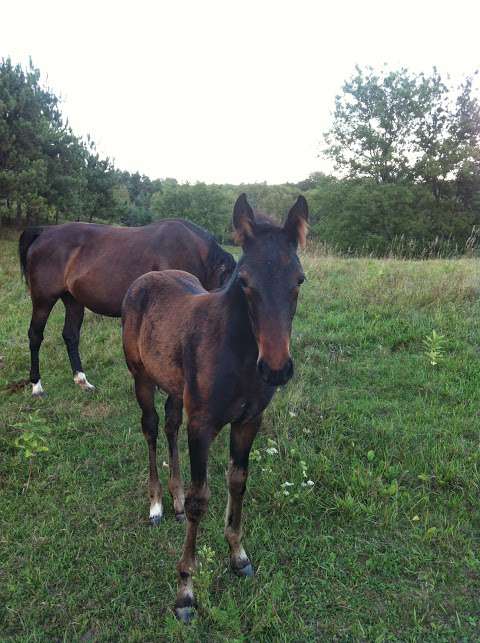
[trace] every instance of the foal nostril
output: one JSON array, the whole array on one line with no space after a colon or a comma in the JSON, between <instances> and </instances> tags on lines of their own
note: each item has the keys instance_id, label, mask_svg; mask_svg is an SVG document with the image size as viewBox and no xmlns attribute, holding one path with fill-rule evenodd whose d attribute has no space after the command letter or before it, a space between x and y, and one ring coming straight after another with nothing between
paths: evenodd
<instances>
[{"instance_id":1,"label":"foal nostril","mask_svg":"<svg viewBox=\"0 0 480 643\"><path fill-rule=\"evenodd\" d=\"M284 368L285 381L287 381L291 379L294 373L294 369L293 362L291 358L290 357L287 363Z\"/></svg>"},{"instance_id":2,"label":"foal nostril","mask_svg":"<svg viewBox=\"0 0 480 643\"><path fill-rule=\"evenodd\" d=\"M263 381L267 382L268 384L271 371L271 370L263 359L260 359L257 365L258 371Z\"/></svg>"},{"instance_id":3,"label":"foal nostril","mask_svg":"<svg viewBox=\"0 0 480 643\"><path fill-rule=\"evenodd\" d=\"M294 369L292 360L289 358L283 367L278 370L274 370L262 359L259 360L257 366L260 376L265 383L274 386L280 386L287 383L293 375Z\"/></svg>"}]
</instances>

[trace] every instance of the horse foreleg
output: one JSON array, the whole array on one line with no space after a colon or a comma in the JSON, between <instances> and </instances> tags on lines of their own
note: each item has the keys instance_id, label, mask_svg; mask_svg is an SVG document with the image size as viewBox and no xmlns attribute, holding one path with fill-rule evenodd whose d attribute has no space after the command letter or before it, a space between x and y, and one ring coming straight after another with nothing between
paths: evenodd
<instances>
[{"instance_id":1,"label":"horse foreleg","mask_svg":"<svg viewBox=\"0 0 480 643\"><path fill-rule=\"evenodd\" d=\"M56 299L48 300L38 300L32 299L32 317L28 333L31 358L30 379L32 386L32 396L39 397L45 394L40 380L39 357L39 352L43 339L45 326Z\"/></svg>"},{"instance_id":2,"label":"horse foreleg","mask_svg":"<svg viewBox=\"0 0 480 643\"><path fill-rule=\"evenodd\" d=\"M92 391L96 388L89 383L83 370L79 350L80 332L84 316L84 306L78 302L68 293L61 297L65 307L65 321L62 335L65 342L73 374L74 383L78 385L85 391Z\"/></svg>"},{"instance_id":3,"label":"horse foreleg","mask_svg":"<svg viewBox=\"0 0 480 643\"><path fill-rule=\"evenodd\" d=\"M253 576L253 568L246 554L241 542L242 535L241 522L243 501L248 474L248 466L249 456L252 444L261 424L261 415L252 421L245 424L232 424L230 436L230 461L227 478L229 492L225 518L225 536L230 548L230 560L233 571L240 576Z\"/></svg>"},{"instance_id":4,"label":"horse foreleg","mask_svg":"<svg viewBox=\"0 0 480 643\"><path fill-rule=\"evenodd\" d=\"M175 606L175 613L178 619L187 624L193 617L196 604L193 591L192 576L196 566L196 544L198 527L201 520L207 510L210 493L208 486L207 472L208 452L213 436L211 429L203 424L196 425L189 422L188 431L188 438L191 469L191 484L185 498L185 512L187 519L187 527L182 556L177 566L178 576L178 588Z\"/></svg>"},{"instance_id":5,"label":"horse foreleg","mask_svg":"<svg viewBox=\"0 0 480 643\"><path fill-rule=\"evenodd\" d=\"M182 411L183 405L182 401L169 396L165 404L165 432L168 440L169 458L169 478L168 487L173 500L175 515L177 520L181 521L185 520L184 505L185 498L183 484L180 470L177 440L178 435L178 431L182 421Z\"/></svg>"},{"instance_id":6,"label":"horse foreleg","mask_svg":"<svg viewBox=\"0 0 480 643\"><path fill-rule=\"evenodd\" d=\"M135 376L135 391L138 402L142 410L142 430L148 445L149 461L149 470L150 522L154 525L159 524L163 516L162 495L162 488L158 476L156 457L156 448L158 432L158 415L155 408L154 401L154 397L155 385L148 378L141 376Z\"/></svg>"}]
</instances>

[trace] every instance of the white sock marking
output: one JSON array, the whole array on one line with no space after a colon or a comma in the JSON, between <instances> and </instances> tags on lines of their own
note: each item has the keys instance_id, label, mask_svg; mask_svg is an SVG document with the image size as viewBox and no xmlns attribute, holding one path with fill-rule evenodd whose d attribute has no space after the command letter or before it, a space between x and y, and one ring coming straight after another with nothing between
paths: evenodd
<instances>
[{"instance_id":1,"label":"white sock marking","mask_svg":"<svg viewBox=\"0 0 480 643\"><path fill-rule=\"evenodd\" d=\"M162 504L159 502L155 502L150 508L150 515L149 513L150 518L162 517L163 513L163 511Z\"/></svg>"},{"instance_id":2,"label":"white sock marking","mask_svg":"<svg viewBox=\"0 0 480 643\"><path fill-rule=\"evenodd\" d=\"M37 396L39 396L43 394L44 392L41 382L40 378L37 383L33 384L32 385L32 395Z\"/></svg>"},{"instance_id":3,"label":"white sock marking","mask_svg":"<svg viewBox=\"0 0 480 643\"><path fill-rule=\"evenodd\" d=\"M74 374L74 383L80 386L82 389L87 390L93 390L96 388L91 384L89 383L84 372L78 372Z\"/></svg>"}]
</instances>

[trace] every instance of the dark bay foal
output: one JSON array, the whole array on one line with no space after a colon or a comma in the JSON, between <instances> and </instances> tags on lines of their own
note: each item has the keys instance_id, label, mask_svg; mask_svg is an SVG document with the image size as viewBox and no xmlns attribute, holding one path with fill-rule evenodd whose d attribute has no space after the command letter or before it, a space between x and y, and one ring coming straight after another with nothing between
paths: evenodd
<instances>
[{"instance_id":1,"label":"dark bay foal","mask_svg":"<svg viewBox=\"0 0 480 643\"><path fill-rule=\"evenodd\" d=\"M305 277L296 252L298 243L304 244L307 229L308 209L304 198L300 196L290 211L283 227L256 220L245 196L241 194L234 207L233 222L237 238L244 252L230 281L220 290L210 293L204 289L197 278L185 272L171 270L143 275L132 284L124 300L122 315L124 349L128 366L134 378L136 396L142 411L142 429L148 444L150 469L149 489L151 522L158 523L162 516L162 488L159 482L156 461L158 418L154 404L154 393L157 386L168 394L165 406L165 429L168 441L170 474L168 485L177 519L187 518L187 531L182 556L178 564L179 585L175 607L177 617L186 623L193 617L195 604L192 581L198 525L207 508L210 493L207 480L207 464L210 445L223 426L231 422L228 486L229 491L224 533L230 548L231 566L236 573L243 576L253 575L253 568L241 543L241 518L243 497L246 486L250 448L261 424L262 413L272 398L277 387L286 383L293 375L293 366L289 350L292 320L295 313L299 288ZM188 417L188 439L191 470L191 484L185 498L180 472L176 439L184 407Z\"/></svg>"},{"instance_id":2,"label":"dark bay foal","mask_svg":"<svg viewBox=\"0 0 480 643\"><path fill-rule=\"evenodd\" d=\"M195 274L207 291L219 287L230 277L235 267L235 262L232 256L221 248L207 231L187 221L174 219L160 221L140 228L126 228L103 225L77 223L26 229L19 239L19 253L22 272L29 286L32 302L32 315L29 333L31 360L30 378L34 397L44 393L40 378L39 353L45 326L51 311L58 299L62 299L65 307L65 320L63 335L74 376L74 382L85 390L93 390L84 373L79 352L79 342L85 307L99 314L120 318L122 301L128 288L137 277L150 271L176 268Z\"/></svg>"}]
</instances>

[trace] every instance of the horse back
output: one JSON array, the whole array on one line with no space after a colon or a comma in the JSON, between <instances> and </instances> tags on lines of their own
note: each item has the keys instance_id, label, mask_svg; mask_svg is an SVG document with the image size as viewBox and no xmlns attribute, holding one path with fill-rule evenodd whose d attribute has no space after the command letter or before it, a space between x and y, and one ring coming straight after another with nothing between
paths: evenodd
<instances>
[{"instance_id":1,"label":"horse back","mask_svg":"<svg viewBox=\"0 0 480 643\"><path fill-rule=\"evenodd\" d=\"M207 233L189 223L178 220L163 220L154 224L137 228L126 228L96 224L74 223L45 227L29 249L26 265L28 276L34 290L45 293L47 297L58 297L64 292L70 292L76 300L95 312L118 317L121 313L121 304L128 288L137 277L152 270L180 269L190 272L203 281L207 278L207 267L210 245L213 241Z\"/></svg>"}]
</instances>

